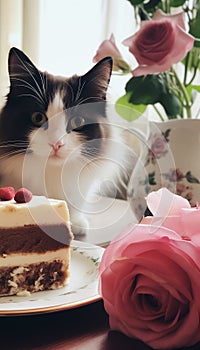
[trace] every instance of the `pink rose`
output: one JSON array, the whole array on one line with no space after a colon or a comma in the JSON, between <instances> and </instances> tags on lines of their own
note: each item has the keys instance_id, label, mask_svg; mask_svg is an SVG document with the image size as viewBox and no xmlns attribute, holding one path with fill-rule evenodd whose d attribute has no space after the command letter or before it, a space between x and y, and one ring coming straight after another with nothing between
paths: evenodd
<instances>
[{"instance_id":1,"label":"pink rose","mask_svg":"<svg viewBox=\"0 0 200 350\"><path fill-rule=\"evenodd\" d=\"M183 208L191 208L191 207L188 201L184 198L171 192L166 188L162 188L157 191L153 191L149 193L146 199L147 205L154 217L161 217L165 218L173 216L180 216L180 214Z\"/></svg>"},{"instance_id":2,"label":"pink rose","mask_svg":"<svg viewBox=\"0 0 200 350\"><path fill-rule=\"evenodd\" d=\"M200 207L191 207L191 206L188 200L178 195L172 193L165 188L161 188L160 190L151 192L147 197L147 205L153 216L149 217L142 218L142 224L152 225L157 227L162 226L174 231L179 234L180 237L186 237L194 243L195 242L200 244Z\"/></svg>"},{"instance_id":3,"label":"pink rose","mask_svg":"<svg viewBox=\"0 0 200 350\"><path fill-rule=\"evenodd\" d=\"M130 37L124 40L123 44L129 47L129 51L134 55L139 64L139 66L134 70L132 72L134 76L138 76L163 72L168 71L173 64L182 60L185 56L193 47L194 39L190 34L186 33L185 18L184 12L174 15L168 15L160 10L157 10L151 21L143 21L140 30Z\"/></svg>"},{"instance_id":4,"label":"pink rose","mask_svg":"<svg viewBox=\"0 0 200 350\"><path fill-rule=\"evenodd\" d=\"M112 33L110 37L108 40L105 40L102 42L97 50L96 54L93 59L94 64L95 63L98 62L102 59L108 56L111 56L113 60L113 71L116 71L123 70L121 71L126 72L130 71L130 67L129 66L123 59L120 52L117 47L115 41L114 35Z\"/></svg>"},{"instance_id":5,"label":"pink rose","mask_svg":"<svg viewBox=\"0 0 200 350\"><path fill-rule=\"evenodd\" d=\"M110 329L121 331L128 336L137 338L156 349L173 349L192 345L200 341L200 300L199 296L200 284L200 235L199 231L200 215L200 210L195 215L196 221L192 229L195 239L188 237L183 237L174 230L178 225L178 217L184 216L186 220L182 220L182 227L190 231L189 222L195 218L188 218L194 211L186 200L164 189L154 193L147 201L152 211L160 216L164 211L160 202L161 200L169 216L174 217L176 222L169 228L163 226L147 224L129 225L106 249L100 265L100 292L104 301L105 308L109 315Z\"/></svg>"},{"instance_id":6,"label":"pink rose","mask_svg":"<svg viewBox=\"0 0 200 350\"><path fill-rule=\"evenodd\" d=\"M182 11L176 14L171 15L166 13L159 9L155 12L155 13L153 17L152 16L153 20L161 20L166 19L170 21L172 21L177 25L178 25L183 29L186 31L187 28L186 23L185 12Z\"/></svg>"}]
</instances>

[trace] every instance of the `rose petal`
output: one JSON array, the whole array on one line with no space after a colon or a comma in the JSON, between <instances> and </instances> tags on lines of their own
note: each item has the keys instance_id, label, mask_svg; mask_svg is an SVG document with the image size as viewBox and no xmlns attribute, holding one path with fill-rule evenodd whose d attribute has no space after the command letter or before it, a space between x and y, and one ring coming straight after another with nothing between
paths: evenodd
<instances>
[{"instance_id":1,"label":"rose petal","mask_svg":"<svg viewBox=\"0 0 200 350\"><path fill-rule=\"evenodd\" d=\"M126 70L130 71L130 67L128 65L123 59L119 50L116 45L115 40L115 38L113 34L112 33L110 37L108 40L104 40L100 45L97 50L95 55L93 58L93 62L96 63L100 61L102 59L106 57L111 56L113 59L113 71L117 71L122 70L126 71Z\"/></svg>"},{"instance_id":2,"label":"rose petal","mask_svg":"<svg viewBox=\"0 0 200 350\"><path fill-rule=\"evenodd\" d=\"M193 235L197 235L198 233L200 236L200 208L196 207L198 208L192 208L188 209L186 208L182 208L180 215L180 219L183 227L184 227L184 234L189 237L192 238Z\"/></svg>"},{"instance_id":3,"label":"rose petal","mask_svg":"<svg viewBox=\"0 0 200 350\"><path fill-rule=\"evenodd\" d=\"M120 51L118 49L116 45L114 36L112 33L110 37L108 40L104 40L101 44L97 50L96 54L93 59L94 64L95 63L108 56L110 56L114 58L118 58L121 57Z\"/></svg>"},{"instance_id":4,"label":"rose petal","mask_svg":"<svg viewBox=\"0 0 200 350\"><path fill-rule=\"evenodd\" d=\"M149 194L148 195L146 199L148 208L152 213L154 216L167 218L166 217L166 216L179 215L183 207L184 208L191 208L190 204L189 203L186 199L171 192L166 188L162 188L157 191L154 191Z\"/></svg>"},{"instance_id":5,"label":"rose petal","mask_svg":"<svg viewBox=\"0 0 200 350\"><path fill-rule=\"evenodd\" d=\"M187 29L186 26L186 15L184 11L182 11L176 14L171 15L166 13L159 9L157 9L152 18L152 19L157 20L163 20L164 18L169 20L175 24L180 26L181 27L185 30Z\"/></svg>"},{"instance_id":6,"label":"rose petal","mask_svg":"<svg viewBox=\"0 0 200 350\"><path fill-rule=\"evenodd\" d=\"M177 255L177 253L170 253L170 248L161 254L157 254L155 250L150 251L146 251L142 256L134 258L134 262L139 268L134 267L133 271L134 275L143 275L147 277L145 278L151 277L152 284L156 283L170 293L173 297L177 299L181 302L185 302L186 299L192 301L190 286L190 280L184 270L188 264L188 263L185 264L184 258L180 257L177 262L179 263L173 262ZM161 249L161 245L157 245L154 249ZM169 277L169 272L173 269L174 273L170 275L170 280ZM183 285L186 286L179 294L179 292L182 288ZM169 267L166 271L166 264ZM177 274L180 277L177 281ZM149 270L154 272L149 273Z\"/></svg>"}]
</instances>

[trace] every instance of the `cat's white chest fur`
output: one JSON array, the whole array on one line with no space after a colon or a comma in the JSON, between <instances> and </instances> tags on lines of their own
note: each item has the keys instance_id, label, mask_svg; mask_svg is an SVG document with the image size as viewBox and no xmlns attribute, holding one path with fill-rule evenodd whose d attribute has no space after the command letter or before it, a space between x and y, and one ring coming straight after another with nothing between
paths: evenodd
<instances>
[{"instance_id":1,"label":"cat's white chest fur","mask_svg":"<svg viewBox=\"0 0 200 350\"><path fill-rule=\"evenodd\" d=\"M46 164L39 158L30 157L26 156L24 160L23 165L19 167L20 161L13 162L13 170L10 171L8 176L10 180L10 183L14 184L17 189L22 186L30 189L35 194L40 195L44 195L50 198L57 198L66 200L69 207L71 219L73 226L73 232L78 234L87 233L88 223L85 214L85 208L90 200L90 198L95 192L101 191L101 186L103 186L103 182L115 177L117 172L111 165L95 162L90 162L78 160L67 160L63 166L55 166L47 162ZM22 184L20 177L17 180L13 173L22 174Z\"/></svg>"},{"instance_id":2,"label":"cat's white chest fur","mask_svg":"<svg viewBox=\"0 0 200 350\"><path fill-rule=\"evenodd\" d=\"M12 184L16 189L22 186L30 189L34 194L46 196L52 198L64 199L68 204L74 233L86 233L88 228L88 223L85 216L85 208L92 195L97 192L100 192L105 183L109 181L113 181L119 175L118 164L120 161L120 154L116 150L116 145L114 140L104 140L104 144L106 151L96 159L83 157L81 154L81 145L75 135L73 150L68 147L72 140L68 144L65 140L65 156L59 158L55 156L50 157L51 149L47 147L43 131L41 131L41 135L35 135L30 143L30 148L34 147L33 152L28 152L24 155L13 157L4 161L1 171L3 180L6 179L6 183L2 182L2 185L8 185ZM44 145L39 153L42 141ZM45 155L45 149L47 152Z\"/></svg>"}]
</instances>

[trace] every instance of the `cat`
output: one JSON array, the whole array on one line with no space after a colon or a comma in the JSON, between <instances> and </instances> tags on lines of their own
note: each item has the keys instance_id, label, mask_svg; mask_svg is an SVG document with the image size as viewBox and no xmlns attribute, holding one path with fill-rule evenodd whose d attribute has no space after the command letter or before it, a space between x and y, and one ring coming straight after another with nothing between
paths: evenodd
<instances>
[{"instance_id":1,"label":"cat","mask_svg":"<svg viewBox=\"0 0 200 350\"><path fill-rule=\"evenodd\" d=\"M106 96L112 70L112 59L108 57L103 59L82 76L74 75L68 78L53 75L39 70L24 52L16 48L11 48L9 52L8 66L10 81L10 89L6 97L6 101L0 113L0 186L12 185L16 189L27 186L35 195L44 195L48 197L66 200L68 204L72 223L72 229L75 234L82 234L87 232L89 225L84 213L84 204L95 188L100 188L103 182L109 181L113 182L118 173L119 154L115 145L116 136L112 126L108 121L106 113Z\"/></svg>"}]
</instances>

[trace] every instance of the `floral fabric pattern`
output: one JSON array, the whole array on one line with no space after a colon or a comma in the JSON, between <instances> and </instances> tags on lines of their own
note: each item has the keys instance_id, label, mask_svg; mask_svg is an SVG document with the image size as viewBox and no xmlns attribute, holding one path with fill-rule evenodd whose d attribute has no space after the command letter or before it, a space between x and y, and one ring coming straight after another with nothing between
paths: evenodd
<instances>
[{"instance_id":1,"label":"floral fabric pattern","mask_svg":"<svg viewBox=\"0 0 200 350\"><path fill-rule=\"evenodd\" d=\"M198 129L197 120L189 121L185 120L175 121L164 123L155 123L160 125L160 129L154 127L150 134L138 163L133 171L129 186L128 193L134 212L138 218L139 221L144 214L146 207L145 197L152 191L157 190L162 187L166 187L171 191L187 199L191 206L196 206L196 204L200 202L200 171L195 155L198 157L198 150L200 146L198 143ZM180 130L174 127L174 123L179 123L191 122L195 125L188 129L188 136L187 133L187 128L180 125ZM192 137L197 140L197 145L192 146ZM176 136L176 132L178 132L178 136ZM183 137L181 134L183 130ZM187 156L185 150L186 150L188 154Z\"/></svg>"}]
</instances>

